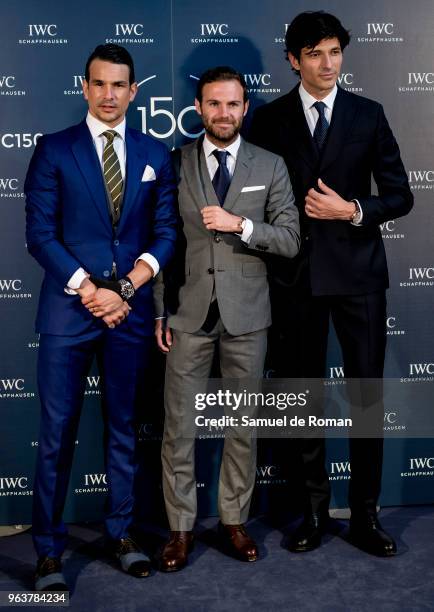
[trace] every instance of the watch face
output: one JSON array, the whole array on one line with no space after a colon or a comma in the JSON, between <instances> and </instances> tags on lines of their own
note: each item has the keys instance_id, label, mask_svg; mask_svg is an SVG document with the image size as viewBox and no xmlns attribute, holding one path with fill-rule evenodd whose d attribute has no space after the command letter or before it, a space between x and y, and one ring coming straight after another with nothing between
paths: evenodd
<instances>
[{"instance_id":1,"label":"watch face","mask_svg":"<svg viewBox=\"0 0 434 612\"><path fill-rule=\"evenodd\" d=\"M122 298L126 300L130 299L134 294L135 292L133 287L132 284L128 281L124 279L120 279L121 291Z\"/></svg>"}]
</instances>

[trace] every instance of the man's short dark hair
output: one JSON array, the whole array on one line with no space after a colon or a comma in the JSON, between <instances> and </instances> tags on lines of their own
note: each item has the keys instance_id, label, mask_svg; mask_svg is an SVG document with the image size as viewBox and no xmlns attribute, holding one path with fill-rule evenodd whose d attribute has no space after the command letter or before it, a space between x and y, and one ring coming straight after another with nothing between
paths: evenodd
<instances>
[{"instance_id":1,"label":"man's short dark hair","mask_svg":"<svg viewBox=\"0 0 434 612\"><path fill-rule=\"evenodd\" d=\"M323 11L307 11L296 16L288 27L285 37L285 54L290 53L299 61L303 47L314 48L321 40L334 38L336 37L339 41L342 52L349 43L350 39L349 31L344 28L338 18L331 14ZM298 75L299 71L295 70Z\"/></svg>"},{"instance_id":2,"label":"man's short dark hair","mask_svg":"<svg viewBox=\"0 0 434 612\"><path fill-rule=\"evenodd\" d=\"M248 99L248 94L247 85L243 75L231 67L227 66L217 66L219 67L212 68L203 73L198 82L196 90L196 98L201 104L202 100L202 93L204 85L220 81L228 81L235 80L239 82L243 90L243 98L246 103Z\"/></svg>"},{"instance_id":3,"label":"man's short dark hair","mask_svg":"<svg viewBox=\"0 0 434 612\"><path fill-rule=\"evenodd\" d=\"M99 59L105 61L116 64L120 64L127 65L129 69L129 83L130 85L135 82L135 75L133 59L127 49L117 44L103 44L96 47L87 60L85 70L85 78L88 83L89 81L89 70L91 62L95 59Z\"/></svg>"}]
</instances>

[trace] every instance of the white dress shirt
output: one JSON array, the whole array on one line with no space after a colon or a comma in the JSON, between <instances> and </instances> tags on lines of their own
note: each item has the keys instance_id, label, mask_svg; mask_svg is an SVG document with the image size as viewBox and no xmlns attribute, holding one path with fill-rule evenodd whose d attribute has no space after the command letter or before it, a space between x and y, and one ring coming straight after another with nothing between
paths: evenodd
<instances>
[{"instance_id":1,"label":"white dress shirt","mask_svg":"<svg viewBox=\"0 0 434 612\"><path fill-rule=\"evenodd\" d=\"M319 115L317 109L313 106L318 100L308 93L301 82L298 89L307 123L311 134L313 136L315 128ZM330 126L334 104L338 89L336 83L332 90L326 97L321 100L325 105L324 112L325 118ZM360 226L363 219L363 212L359 201L355 199L353 201L359 209L360 216L357 222L352 222L353 225Z\"/></svg>"},{"instance_id":2,"label":"white dress shirt","mask_svg":"<svg viewBox=\"0 0 434 612\"><path fill-rule=\"evenodd\" d=\"M117 134L113 141L113 146L118 158L120 166L122 178L124 181L126 170L126 155L125 136L126 122L125 117L122 122L113 128L106 125L88 112L86 122L92 137L96 152L103 171L103 151L107 140L103 133L108 130L114 130ZM68 281L65 291L69 294L75 294L82 282L88 275L84 269L80 267L75 272ZM135 263L139 260L143 260L152 268L154 277L160 270L159 264L155 257L148 253L143 253L138 258Z\"/></svg>"},{"instance_id":3,"label":"white dress shirt","mask_svg":"<svg viewBox=\"0 0 434 612\"><path fill-rule=\"evenodd\" d=\"M234 173L238 153L241 142L241 137L238 135L235 141L226 147L224 148L219 148L208 139L206 134L203 141L203 149L208 170L211 181L212 181L219 165L216 157L213 153L214 150L224 151L230 154L226 158L226 163L231 179ZM249 244L253 231L253 222L249 219L245 218L245 225L242 233L238 234L244 243Z\"/></svg>"}]
</instances>

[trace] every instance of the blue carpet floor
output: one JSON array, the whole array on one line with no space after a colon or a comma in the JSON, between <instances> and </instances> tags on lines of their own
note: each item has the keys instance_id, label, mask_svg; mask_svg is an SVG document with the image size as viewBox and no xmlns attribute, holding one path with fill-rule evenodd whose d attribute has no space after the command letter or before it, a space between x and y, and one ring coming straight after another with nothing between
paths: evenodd
<instances>
[{"instance_id":1,"label":"blue carpet floor","mask_svg":"<svg viewBox=\"0 0 434 612\"><path fill-rule=\"evenodd\" d=\"M342 612L374 611L413 612L434 610L434 506L383 509L380 521L397 540L398 556L388 559L375 558L353 547L346 539L347 525L346 521L331 521L331 528L320 549L310 553L292 554L285 549L285 541L294 525L282 520L260 517L249 522L249 531L259 544L261 560L247 565L227 556L219 549L215 528L217 519L207 519L199 522L197 543L187 568L178 573L164 574L154 571L149 578L138 580L117 571L115 563L104 553L101 525L85 524L71 526L69 547L65 555L64 572L72 590L69 609L75 611L134 612L138 611L193 612L259 611ZM32 589L34 558L30 532L0 539L0 592ZM149 553L153 555L164 540L165 530L156 527L144 526L137 535ZM68 608L50 607L59 610Z\"/></svg>"}]
</instances>

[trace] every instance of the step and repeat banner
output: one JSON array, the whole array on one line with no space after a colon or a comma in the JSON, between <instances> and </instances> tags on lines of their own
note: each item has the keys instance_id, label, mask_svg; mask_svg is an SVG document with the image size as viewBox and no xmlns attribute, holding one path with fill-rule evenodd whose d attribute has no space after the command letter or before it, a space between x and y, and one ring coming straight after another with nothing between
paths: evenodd
<instances>
[{"instance_id":1,"label":"step and repeat banner","mask_svg":"<svg viewBox=\"0 0 434 612\"><path fill-rule=\"evenodd\" d=\"M251 109L244 125L247 131L252 109L282 95L295 85L296 79L284 57L285 26L301 11L324 9L337 15L353 36L345 52L340 87L381 102L398 141L416 203L409 217L386 223L381 227L388 256L391 284L388 294L388 343L385 376L397 379L411 403L411 387L434 379L434 256L432 246L434 211L433 101L434 87L434 41L432 34L434 7L431 0L374 0L356 4L329 0L275 0L267 3L257 0L214 3L195 0L104 0L65 2L22 0L0 3L0 216L1 220L0 267L0 524L29 523L38 432L39 404L36 382L37 336L33 329L42 271L26 252L24 178L38 136L78 123L87 112L81 91L86 59L97 44L111 42L126 46L134 58L139 91L128 112L128 124L166 143L169 149L189 142L202 132L193 104L197 77L210 66L229 64L244 74L250 90ZM89 373L65 516L67 520L92 520L101 517L107 485L103 466L99 376L96 368ZM140 448L140 467L137 487L139 516L162 516L160 448L163 416L161 402L163 360L156 352L151 371L144 380L137 431ZM434 444L432 438L386 440L382 505L434 503ZM284 510L297 501L298 464L288 441L264 440L260 441L254 512L275 505ZM209 439L197 441L197 479L201 515L216 515L216 486L221 448L221 431L207 431ZM346 440L330 440L327 466L333 485L333 506L346 506L346 492L351 471ZM345 376L337 341L331 337L327 371L331 380ZM392 408L385 414L385 431L405 428Z\"/></svg>"}]
</instances>

